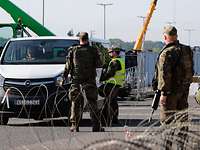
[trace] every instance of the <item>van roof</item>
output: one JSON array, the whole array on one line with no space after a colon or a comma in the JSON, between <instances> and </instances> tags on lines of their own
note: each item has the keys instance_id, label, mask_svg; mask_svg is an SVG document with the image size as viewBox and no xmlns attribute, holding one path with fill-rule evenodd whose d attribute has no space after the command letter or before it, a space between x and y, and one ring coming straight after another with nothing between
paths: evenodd
<instances>
[{"instance_id":1,"label":"van roof","mask_svg":"<svg viewBox=\"0 0 200 150\"><path fill-rule=\"evenodd\" d=\"M78 40L78 37L69 37L55 36L43 36L39 37L29 37L17 38L13 38L9 40L14 41L29 40L38 40L38 39L42 40L42 39L46 40L51 39L63 39L74 40Z\"/></svg>"}]
</instances>

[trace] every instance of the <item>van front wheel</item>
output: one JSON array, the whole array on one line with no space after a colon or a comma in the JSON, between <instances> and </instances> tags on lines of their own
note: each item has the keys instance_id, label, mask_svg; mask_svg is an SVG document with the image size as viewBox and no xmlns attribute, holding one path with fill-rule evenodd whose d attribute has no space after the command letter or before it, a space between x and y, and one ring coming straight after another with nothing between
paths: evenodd
<instances>
[{"instance_id":1,"label":"van front wheel","mask_svg":"<svg viewBox=\"0 0 200 150\"><path fill-rule=\"evenodd\" d=\"M2 116L4 115L2 113L0 116L0 125L7 125L9 120L9 117Z\"/></svg>"}]
</instances>

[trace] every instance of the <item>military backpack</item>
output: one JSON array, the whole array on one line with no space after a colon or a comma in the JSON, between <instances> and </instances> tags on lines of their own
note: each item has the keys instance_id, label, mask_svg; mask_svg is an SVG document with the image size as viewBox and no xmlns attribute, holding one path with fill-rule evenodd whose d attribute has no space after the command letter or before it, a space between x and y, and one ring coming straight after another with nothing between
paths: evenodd
<instances>
[{"instance_id":1,"label":"military backpack","mask_svg":"<svg viewBox=\"0 0 200 150\"><path fill-rule=\"evenodd\" d=\"M193 62L193 53L190 47L182 44L177 44L175 48L172 52L172 58L175 63L174 64L173 69L174 71L172 72L176 72L176 77L179 81L179 85L180 84L184 85L189 86L192 81L193 73L194 75ZM152 82L152 86L154 91L157 90L158 82L158 72L157 67L155 67L155 71L154 76ZM158 61L160 56L163 51L161 51L158 56L157 61ZM182 71L179 71L180 74L176 71L178 67Z\"/></svg>"}]
</instances>

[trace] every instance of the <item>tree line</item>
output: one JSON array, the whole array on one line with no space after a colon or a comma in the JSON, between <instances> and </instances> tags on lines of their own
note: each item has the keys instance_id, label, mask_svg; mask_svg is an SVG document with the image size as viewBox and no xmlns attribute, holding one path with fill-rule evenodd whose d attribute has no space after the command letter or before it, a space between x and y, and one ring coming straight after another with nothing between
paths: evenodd
<instances>
[{"instance_id":1,"label":"tree line","mask_svg":"<svg viewBox=\"0 0 200 150\"><path fill-rule=\"evenodd\" d=\"M115 47L119 47L126 50L126 51L131 50L133 49L135 42L125 42L120 39L109 39L111 43L111 45L113 45ZM162 48L164 44L163 42L159 41L145 41L144 44L144 48L145 50L149 50L157 52L159 52Z\"/></svg>"},{"instance_id":2,"label":"tree line","mask_svg":"<svg viewBox=\"0 0 200 150\"><path fill-rule=\"evenodd\" d=\"M111 44L112 45L116 47L119 47L127 51L130 50L132 50L134 46L135 42L125 42L120 39L116 39L118 38L114 39L109 39ZM162 48L164 44L164 43L160 41L145 41L144 44L144 48L145 50L149 50L157 52L159 52ZM7 39L0 37L0 46L3 46L8 39Z\"/></svg>"}]
</instances>

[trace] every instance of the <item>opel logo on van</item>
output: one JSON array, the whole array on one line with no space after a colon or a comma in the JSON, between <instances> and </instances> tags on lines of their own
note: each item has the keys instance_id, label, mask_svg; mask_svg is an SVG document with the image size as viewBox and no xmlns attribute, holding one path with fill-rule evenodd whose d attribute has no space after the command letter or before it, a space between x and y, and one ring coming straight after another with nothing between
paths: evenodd
<instances>
[{"instance_id":1,"label":"opel logo on van","mask_svg":"<svg viewBox=\"0 0 200 150\"><path fill-rule=\"evenodd\" d=\"M30 87L31 83L31 81L30 80L26 80L24 84L26 87Z\"/></svg>"}]
</instances>

